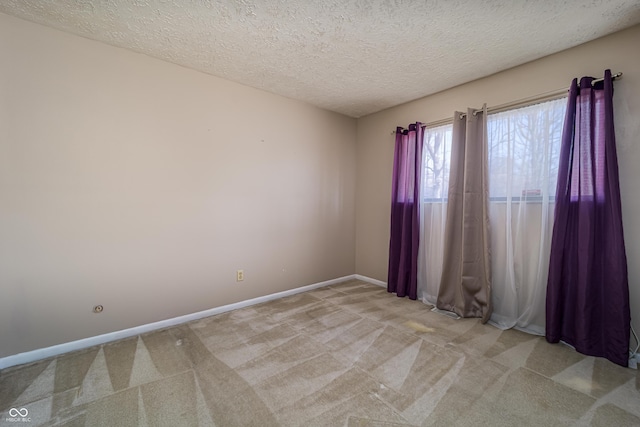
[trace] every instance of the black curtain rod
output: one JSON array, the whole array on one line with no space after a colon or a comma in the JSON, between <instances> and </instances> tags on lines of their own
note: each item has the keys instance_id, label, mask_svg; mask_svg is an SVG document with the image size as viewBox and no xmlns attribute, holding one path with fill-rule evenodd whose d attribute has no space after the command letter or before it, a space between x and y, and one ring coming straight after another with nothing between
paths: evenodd
<instances>
[{"instance_id":1,"label":"black curtain rod","mask_svg":"<svg viewBox=\"0 0 640 427\"><path fill-rule=\"evenodd\" d=\"M548 101L562 97L569 89L564 88L531 97L487 108L487 111L494 113L521 106L526 106L527 104L531 104ZM420 122L427 127L433 127L446 124L452 122L452 118L448 118L428 123ZM612 80L615 80L623 75L622 71L612 75ZM597 83L604 81L604 78L598 78L591 81L592 86ZM474 116L478 111L482 111L481 109L474 111ZM467 115L466 113L462 113L461 118ZM391 132L392 135L396 133L396 130ZM401 127L402 131L406 130L408 129Z\"/></svg>"},{"instance_id":2,"label":"black curtain rod","mask_svg":"<svg viewBox=\"0 0 640 427\"><path fill-rule=\"evenodd\" d=\"M604 77L602 78L600 78L592 80L591 85L592 83L592 86L597 83L604 81ZM618 72L618 73L612 75L612 80L614 80L622 76L623 74L622 72Z\"/></svg>"}]
</instances>

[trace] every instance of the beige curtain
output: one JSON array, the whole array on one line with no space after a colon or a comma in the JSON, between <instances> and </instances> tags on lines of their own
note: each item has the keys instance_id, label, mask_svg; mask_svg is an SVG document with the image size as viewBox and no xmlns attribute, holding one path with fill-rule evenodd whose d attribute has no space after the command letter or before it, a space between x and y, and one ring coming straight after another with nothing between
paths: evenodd
<instances>
[{"instance_id":1,"label":"beige curtain","mask_svg":"<svg viewBox=\"0 0 640 427\"><path fill-rule=\"evenodd\" d=\"M485 104L482 110L468 110L466 114L456 112L454 116L447 213L445 231L444 259L442 277L437 299L436 308L453 312L462 317L472 317L481 318L483 323L487 322L491 314L491 286L489 221L488 210L487 113Z\"/></svg>"}]
</instances>

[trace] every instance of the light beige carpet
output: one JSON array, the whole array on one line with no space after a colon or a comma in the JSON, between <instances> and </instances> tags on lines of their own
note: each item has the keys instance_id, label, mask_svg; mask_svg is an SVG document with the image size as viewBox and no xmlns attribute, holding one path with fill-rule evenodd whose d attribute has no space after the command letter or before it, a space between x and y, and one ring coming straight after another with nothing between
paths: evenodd
<instances>
[{"instance_id":1,"label":"light beige carpet","mask_svg":"<svg viewBox=\"0 0 640 427\"><path fill-rule=\"evenodd\" d=\"M502 331L473 319L455 320L429 311L422 303L398 298L379 287L358 281L351 281L219 315L175 327L123 340L0 372L0 426L429 426L640 426L640 377L637 370L621 368L605 360L581 355L566 346L547 344L544 339L513 330ZM29 422L14 422L10 411L28 409Z\"/></svg>"}]
</instances>

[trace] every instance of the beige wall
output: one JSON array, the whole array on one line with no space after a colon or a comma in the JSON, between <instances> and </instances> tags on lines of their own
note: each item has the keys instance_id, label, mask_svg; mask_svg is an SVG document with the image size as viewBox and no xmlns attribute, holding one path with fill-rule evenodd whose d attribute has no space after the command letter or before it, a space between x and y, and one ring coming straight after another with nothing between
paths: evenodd
<instances>
[{"instance_id":1,"label":"beige wall","mask_svg":"<svg viewBox=\"0 0 640 427\"><path fill-rule=\"evenodd\" d=\"M634 328L640 332L640 199L637 194L640 183L640 70L640 25L635 27L566 51L394 108L362 118L358 122L356 210L356 273L386 281L389 231L390 195L394 137L390 134L398 126L405 126L414 121L430 122L452 116L455 110L464 110L468 107L479 107L486 102L489 107L567 87L572 78L587 75L602 76L604 69L609 68L614 72L622 71L624 75L615 85L614 103L626 246L629 268L631 305Z\"/></svg>"},{"instance_id":2,"label":"beige wall","mask_svg":"<svg viewBox=\"0 0 640 427\"><path fill-rule=\"evenodd\" d=\"M0 309L0 357L127 328L348 275L355 273L355 164L356 120L131 52L66 34L0 14ZM90 311L95 304L103 304L106 310L98 316ZM236 284L235 270L244 269L245 281Z\"/></svg>"}]
</instances>

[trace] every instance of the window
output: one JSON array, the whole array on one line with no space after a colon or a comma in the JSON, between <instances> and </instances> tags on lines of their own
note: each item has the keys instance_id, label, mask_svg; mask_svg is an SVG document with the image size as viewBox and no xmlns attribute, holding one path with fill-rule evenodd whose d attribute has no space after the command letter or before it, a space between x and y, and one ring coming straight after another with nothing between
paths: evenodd
<instances>
[{"instance_id":1,"label":"window","mask_svg":"<svg viewBox=\"0 0 640 427\"><path fill-rule=\"evenodd\" d=\"M448 189L450 164L452 137L452 124L438 127L425 130L423 153L423 163L424 167L422 189L423 198L427 201L435 202L446 200Z\"/></svg>"},{"instance_id":2,"label":"window","mask_svg":"<svg viewBox=\"0 0 640 427\"><path fill-rule=\"evenodd\" d=\"M566 99L561 99L488 115L487 120L489 182L489 232L490 236L493 313L489 322L501 328L515 327L538 334L544 334L544 299L547 279L560 151L566 104ZM419 251L419 299L432 304L436 302L441 280L447 211L447 200L453 125L425 129L422 190L421 233Z\"/></svg>"},{"instance_id":3,"label":"window","mask_svg":"<svg viewBox=\"0 0 640 427\"><path fill-rule=\"evenodd\" d=\"M554 198L557 181L557 175L564 117L567 99L556 100L489 115L487 119L489 168L490 202L503 202L508 199L514 203L523 200L531 202L539 201L544 197ZM452 134L452 124L426 129L424 141L423 197L425 202L439 202L446 201L448 188Z\"/></svg>"},{"instance_id":4,"label":"window","mask_svg":"<svg viewBox=\"0 0 640 427\"><path fill-rule=\"evenodd\" d=\"M487 117L489 164L490 201L522 201L539 201L543 197L554 199L556 188L563 123L567 100L561 99L490 115Z\"/></svg>"}]
</instances>

